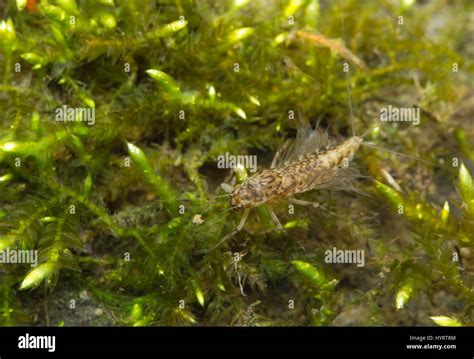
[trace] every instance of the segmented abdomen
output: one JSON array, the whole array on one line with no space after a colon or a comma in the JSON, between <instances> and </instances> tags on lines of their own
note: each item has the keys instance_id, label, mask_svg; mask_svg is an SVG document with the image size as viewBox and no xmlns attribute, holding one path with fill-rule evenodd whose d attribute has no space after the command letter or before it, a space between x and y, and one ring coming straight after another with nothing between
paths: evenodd
<instances>
[{"instance_id":1,"label":"segmented abdomen","mask_svg":"<svg viewBox=\"0 0 474 359\"><path fill-rule=\"evenodd\" d=\"M360 146L362 139L358 137L352 137L335 147L324 152L314 154L306 157L298 161L282 167L263 171L255 177L257 179L268 200L275 198L281 198L288 197L294 194L305 192L331 182L341 168L347 167Z\"/></svg>"}]
</instances>

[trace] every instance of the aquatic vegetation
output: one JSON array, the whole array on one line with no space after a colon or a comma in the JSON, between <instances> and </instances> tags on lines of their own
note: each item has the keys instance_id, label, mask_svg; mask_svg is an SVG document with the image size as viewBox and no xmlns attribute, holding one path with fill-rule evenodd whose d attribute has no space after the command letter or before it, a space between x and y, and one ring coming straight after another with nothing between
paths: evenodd
<instances>
[{"instance_id":1,"label":"aquatic vegetation","mask_svg":"<svg viewBox=\"0 0 474 359\"><path fill-rule=\"evenodd\" d=\"M0 195L0 251L38 251L38 264L0 262L0 325L76 325L88 302L102 310L84 320L89 325L419 325L464 326L474 324L474 189L473 62L471 1L445 2L364 1L270 0L134 1L52 0L36 2L9 1L0 7ZM234 170L217 166L219 155L256 156L259 171L270 168L273 156L287 140L295 137L301 117L340 143L352 136L354 131L373 145L361 148L353 158L364 178L357 179L359 193L339 191L309 191L300 198L321 204L317 207L298 207L283 201L273 207L283 227L278 229L265 206L252 212L242 230L229 238L242 216L230 209L230 199L220 188L233 174L241 184L249 174L242 166ZM354 261L362 253L365 263Z\"/></svg>"}]
</instances>

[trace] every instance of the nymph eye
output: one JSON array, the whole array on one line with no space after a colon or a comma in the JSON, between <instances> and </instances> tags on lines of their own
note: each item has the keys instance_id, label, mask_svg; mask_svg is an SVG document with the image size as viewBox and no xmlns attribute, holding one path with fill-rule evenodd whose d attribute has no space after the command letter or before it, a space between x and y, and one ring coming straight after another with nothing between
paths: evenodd
<instances>
[{"instance_id":1,"label":"nymph eye","mask_svg":"<svg viewBox=\"0 0 474 359\"><path fill-rule=\"evenodd\" d=\"M249 180L247 184L248 188L251 190L255 188L256 186L256 181L254 180Z\"/></svg>"}]
</instances>

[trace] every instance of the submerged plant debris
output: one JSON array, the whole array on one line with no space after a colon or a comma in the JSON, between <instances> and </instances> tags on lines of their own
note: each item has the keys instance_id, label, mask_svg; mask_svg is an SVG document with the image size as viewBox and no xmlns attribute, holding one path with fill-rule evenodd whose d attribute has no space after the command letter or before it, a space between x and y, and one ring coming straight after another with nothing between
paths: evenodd
<instances>
[{"instance_id":1,"label":"submerged plant debris","mask_svg":"<svg viewBox=\"0 0 474 359\"><path fill-rule=\"evenodd\" d=\"M0 325L111 325L115 326L228 325L274 326L411 325L470 326L474 324L474 88L474 2L464 1L241 0L119 1L67 0L17 1L0 2ZM274 155L288 139L293 139L302 120L330 136L334 146L357 134L373 145L361 148L352 160L364 177L357 179L357 191L325 190L306 192L298 198L321 205L308 208L279 201L271 206L283 225L279 229L264 205L251 212L241 231L223 241L237 226L243 213L233 210L221 185L236 177L236 185L253 174L242 165L234 169L217 166L219 156L256 156L259 171L270 167Z\"/></svg>"}]
</instances>

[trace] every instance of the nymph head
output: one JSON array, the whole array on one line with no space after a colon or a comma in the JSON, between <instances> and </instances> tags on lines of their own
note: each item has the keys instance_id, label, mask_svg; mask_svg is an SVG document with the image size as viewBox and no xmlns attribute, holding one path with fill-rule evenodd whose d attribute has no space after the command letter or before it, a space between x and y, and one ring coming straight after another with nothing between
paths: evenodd
<instances>
[{"instance_id":1,"label":"nymph head","mask_svg":"<svg viewBox=\"0 0 474 359\"><path fill-rule=\"evenodd\" d=\"M258 181L252 178L249 178L239 186L234 189L231 196L231 206L237 209L242 209L255 207L265 202L266 201L266 197Z\"/></svg>"}]
</instances>

